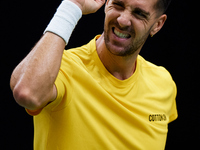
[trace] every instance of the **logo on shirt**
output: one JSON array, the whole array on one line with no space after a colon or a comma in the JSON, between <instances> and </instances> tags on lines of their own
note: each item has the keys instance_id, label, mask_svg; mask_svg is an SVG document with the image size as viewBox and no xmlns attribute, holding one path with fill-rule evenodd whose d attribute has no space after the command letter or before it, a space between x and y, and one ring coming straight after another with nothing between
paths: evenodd
<instances>
[{"instance_id":1,"label":"logo on shirt","mask_svg":"<svg viewBox=\"0 0 200 150\"><path fill-rule=\"evenodd\" d=\"M152 122L157 121L166 121L166 119L167 119L165 114L150 114L149 117L149 121L151 122L154 121Z\"/></svg>"}]
</instances>

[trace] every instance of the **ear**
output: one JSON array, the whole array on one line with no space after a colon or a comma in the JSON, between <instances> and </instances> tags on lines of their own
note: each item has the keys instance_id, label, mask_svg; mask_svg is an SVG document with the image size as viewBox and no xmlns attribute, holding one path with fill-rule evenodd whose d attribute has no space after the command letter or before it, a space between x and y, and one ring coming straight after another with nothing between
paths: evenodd
<instances>
[{"instance_id":1,"label":"ear","mask_svg":"<svg viewBox=\"0 0 200 150\"><path fill-rule=\"evenodd\" d=\"M150 32L151 37L152 36L155 35L159 30L160 32L160 30L163 26L167 18L167 16L168 15L164 14L158 18L156 22L153 26Z\"/></svg>"}]
</instances>

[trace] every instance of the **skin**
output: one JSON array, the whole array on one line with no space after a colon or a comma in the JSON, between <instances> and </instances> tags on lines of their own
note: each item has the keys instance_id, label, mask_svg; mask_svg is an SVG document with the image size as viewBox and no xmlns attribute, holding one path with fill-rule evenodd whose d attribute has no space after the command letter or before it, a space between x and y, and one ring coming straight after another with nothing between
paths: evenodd
<instances>
[{"instance_id":1,"label":"skin","mask_svg":"<svg viewBox=\"0 0 200 150\"><path fill-rule=\"evenodd\" d=\"M105 26L103 34L96 42L97 48L97 52L103 64L112 75L121 80L127 79L134 73L135 69L136 59L149 34L152 35L156 34L162 27L166 19L166 15L160 15L156 18L156 11L152 8L157 0L114 0L108 0L105 7L105 11L106 15L105 20ZM55 34L48 32L46 32L31 51L14 70L11 76L10 85L15 99L18 104L28 109L33 110L41 109L54 100L58 94L54 83L59 71L65 44L64 40ZM105 2L104 0L70 0L73 2L81 9L83 14L88 14L96 12L100 8L102 7ZM116 34L116 30L118 34L122 33L128 37L125 38L119 38ZM149 13L144 13L149 16L144 18L144 14L140 12L141 9Z\"/></svg>"},{"instance_id":2,"label":"skin","mask_svg":"<svg viewBox=\"0 0 200 150\"><path fill-rule=\"evenodd\" d=\"M143 0L110 0L106 2L105 12L106 16L105 17L105 23L104 32L102 36L98 39L96 43L97 47L97 51L102 62L109 72L117 78L121 80L127 79L134 73L136 64L136 60L139 53L141 49L149 35L153 35L157 33L162 27L167 17L166 15L162 15L157 18L157 11L153 7L157 0L149 0L151 1ZM129 35L127 38L120 38L114 33L114 29L121 33Z\"/></svg>"}]
</instances>

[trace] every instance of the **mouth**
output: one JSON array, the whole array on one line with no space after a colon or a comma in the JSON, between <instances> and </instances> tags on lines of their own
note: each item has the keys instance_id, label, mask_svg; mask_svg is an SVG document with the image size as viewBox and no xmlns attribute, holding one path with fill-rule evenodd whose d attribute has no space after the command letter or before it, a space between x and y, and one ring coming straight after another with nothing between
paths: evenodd
<instances>
[{"instance_id":1,"label":"mouth","mask_svg":"<svg viewBox=\"0 0 200 150\"><path fill-rule=\"evenodd\" d=\"M112 30L114 34L118 37L123 39L127 39L131 37L131 35L127 33L121 32L123 31L118 30L114 27L113 26Z\"/></svg>"}]
</instances>

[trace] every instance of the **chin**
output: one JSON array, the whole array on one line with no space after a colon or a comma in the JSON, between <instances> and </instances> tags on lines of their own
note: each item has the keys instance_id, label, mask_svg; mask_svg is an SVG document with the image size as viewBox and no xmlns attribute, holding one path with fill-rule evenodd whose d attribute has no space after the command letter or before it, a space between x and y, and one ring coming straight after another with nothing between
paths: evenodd
<instances>
[{"instance_id":1,"label":"chin","mask_svg":"<svg viewBox=\"0 0 200 150\"><path fill-rule=\"evenodd\" d=\"M120 56L123 57L129 56L135 53L137 50L134 50L131 45L129 45L125 47L120 46L112 44L113 43L107 42L109 43L105 43L107 50L112 54L116 56Z\"/></svg>"}]
</instances>

